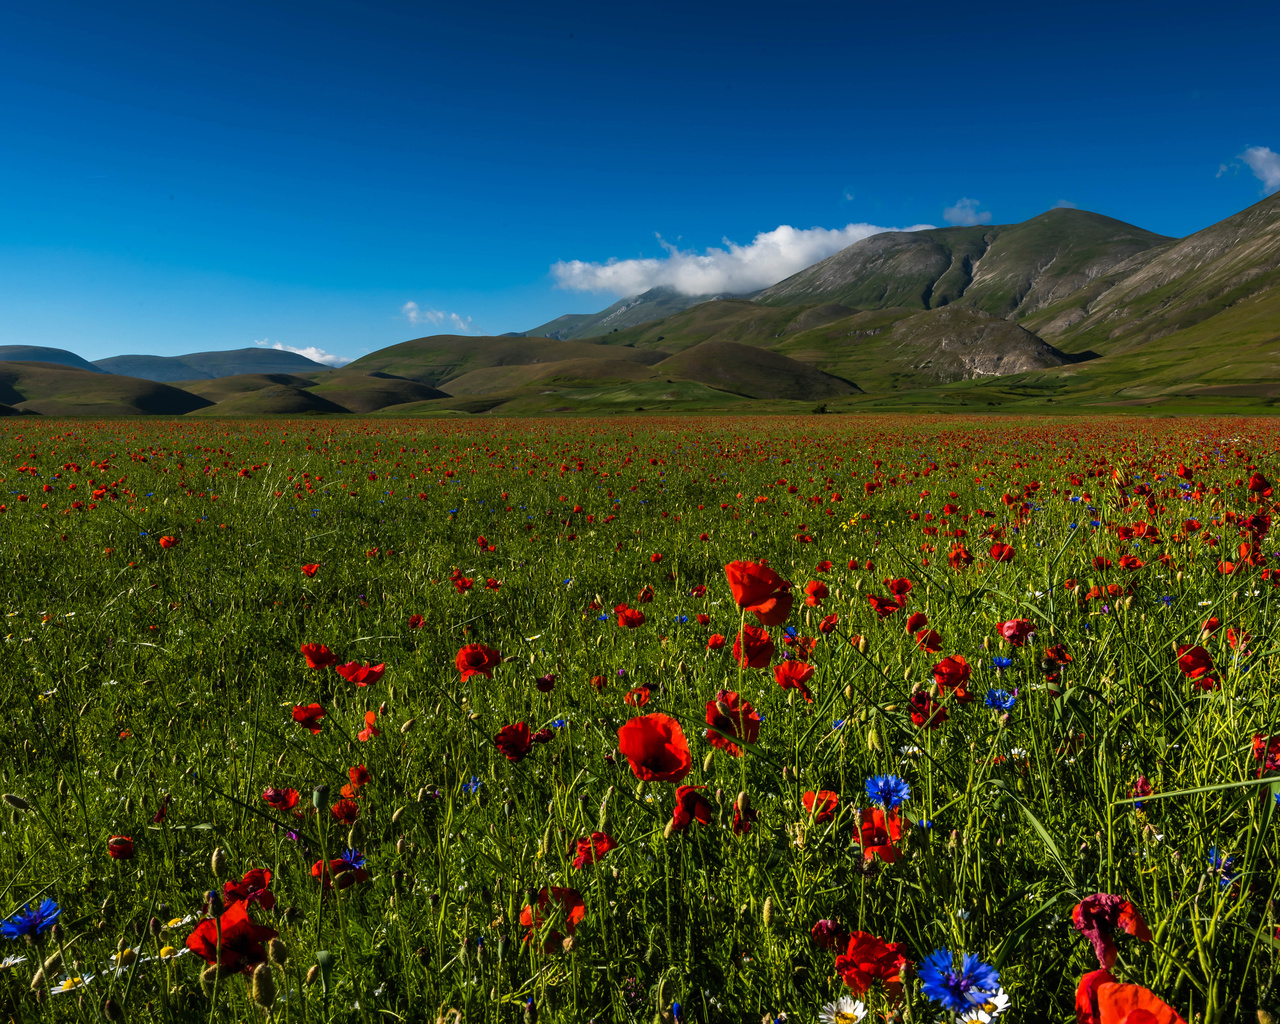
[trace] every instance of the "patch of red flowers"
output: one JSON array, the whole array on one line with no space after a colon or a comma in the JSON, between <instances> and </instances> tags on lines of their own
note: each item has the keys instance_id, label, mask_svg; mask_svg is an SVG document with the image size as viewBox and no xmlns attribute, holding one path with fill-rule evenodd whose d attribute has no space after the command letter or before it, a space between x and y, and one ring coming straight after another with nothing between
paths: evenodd
<instances>
[{"instance_id":1,"label":"patch of red flowers","mask_svg":"<svg viewBox=\"0 0 1280 1024\"><path fill-rule=\"evenodd\" d=\"M692 770L692 758L687 741L679 724L674 718L659 712L630 719L618 729L618 749L627 758L634 776L643 781L679 782Z\"/></svg>"},{"instance_id":2,"label":"patch of red flowers","mask_svg":"<svg viewBox=\"0 0 1280 1024\"><path fill-rule=\"evenodd\" d=\"M211 966L218 966L222 971L237 970L247 973L256 965L266 961L265 942L278 936L278 932L273 929L258 925L249 916L249 901L240 901L227 908L216 921L212 918L203 919L187 938L185 946Z\"/></svg>"}]
</instances>

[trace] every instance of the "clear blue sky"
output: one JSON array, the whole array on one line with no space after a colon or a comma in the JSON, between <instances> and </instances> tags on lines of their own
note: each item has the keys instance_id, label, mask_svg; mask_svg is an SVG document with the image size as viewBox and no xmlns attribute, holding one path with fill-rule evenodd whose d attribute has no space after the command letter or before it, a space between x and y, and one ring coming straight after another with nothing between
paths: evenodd
<instances>
[{"instance_id":1,"label":"clear blue sky","mask_svg":"<svg viewBox=\"0 0 1280 1024\"><path fill-rule=\"evenodd\" d=\"M349 356L443 329L455 313L476 334L528 329L562 312L598 311L617 296L557 288L557 262L665 257L657 235L688 254L790 225L798 229L933 224L989 214L993 224L1023 220L1063 201L1173 235L1187 234L1259 200L1280 139L1279 6L1261 3L952 4L760 3L399 3L44 0L7 9L0 47L0 343L65 347L87 357L245 347L262 340Z\"/></svg>"}]
</instances>

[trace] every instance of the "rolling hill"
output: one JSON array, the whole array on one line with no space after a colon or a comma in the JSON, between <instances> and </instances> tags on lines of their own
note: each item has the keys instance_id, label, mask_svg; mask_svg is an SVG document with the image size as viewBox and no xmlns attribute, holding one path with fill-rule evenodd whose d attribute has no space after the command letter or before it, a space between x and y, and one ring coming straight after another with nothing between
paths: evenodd
<instances>
[{"instance_id":1,"label":"rolling hill","mask_svg":"<svg viewBox=\"0 0 1280 1024\"><path fill-rule=\"evenodd\" d=\"M19 345L0 345L0 361L11 362L37 362L49 364L59 364L91 372L101 373L105 372L75 353L62 349L37 346Z\"/></svg>"},{"instance_id":2,"label":"rolling hill","mask_svg":"<svg viewBox=\"0 0 1280 1024\"><path fill-rule=\"evenodd\" d=\"M182 415L213 404L209 400L163 383L78 369L59 364L32 362L0 362L0 401L21 411L58 416L87 416Z\"/></svg>"},{"instance_id":3,"label":"rolling hill","mask_svg":"<svg viewBox=\"0 0 1280 1024\"><path fill-rule=\"evenodd\" d=\"M124 355L94 361L93 366L104 372L169 383L202 379L211 379L251 373L304 373L331 369L330 367L294 353L265 348L245 348L233 350L195 353L180 356Z\"/></svg>"}]
</instances>

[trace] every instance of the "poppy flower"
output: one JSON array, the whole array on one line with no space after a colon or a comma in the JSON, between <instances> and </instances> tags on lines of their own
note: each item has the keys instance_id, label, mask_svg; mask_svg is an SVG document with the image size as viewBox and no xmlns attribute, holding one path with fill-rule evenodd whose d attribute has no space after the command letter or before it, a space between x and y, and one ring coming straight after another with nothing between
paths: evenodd
<instances>
[{"instance_id":1,"label":"poppy flower","mask_svg":"<svg viewBox=\"0 0 1280 1024\"><path fill-rule=\"evenodd\" d=\"M245 973L266 960L265 942L279 935L275 930L255 924L249 914L249 905L246 900L230 905L216 922L212 917L202 920L187 938L185 945L209 965L218 967L224 971L237 969Z\"/></svg>"},{"instance_id":2,"label":"poppy flower","mask_svg":"<svg viewBox=\"0 0 1280 1024\"><path fill-rule=\"evenodd\" d=\"M299 793L293 788L279 789L270 787L264 790L262 797L269 806L278 811L285 812L294 808L299 803Z\"/></svg>"},{"instance_id":3,"label":"poppy flower","mask_svg":"<svg viewBox=\"0 0 1280 1024\"><path fill-rule=\"evenodd\" d=\"M625 703L631 707L640 708L644 707L648 702L651 696L651 692L648 687L641 686L630 690L623 697Z\"/></svg>"},{"instance_id":4,"label":"poppy flower","mask_svg":"<svg viewBox=\"0 0 1280 1024\"><path fill-rule=\"evenodd\" d=\"M836 612L823 618L818 625L818 632L825 635L833 633L839 621L839 616Z\"/></svg>"},{"instance_id":5,"label":"poppy flower","mask_svg":"<svg viewBox=\"0 0 1280 1024\"><path fill-rule=\"evenodd\" d=\"M529 941L538 929L558 916L566 930L572 935L577 925L585 918L585 905L581 895L576 889L553 887L540 889L536 901L536 906L526 905L521 910L520 923L526 930L525 941ZM553 952L560 944L559 931L551 931L543 948L547 952Z\"/></svg>"},{"instance_id":6,"label":"poppy flower","mask_svg":"<svg viewBox=\"0 0 1280 1024\"><path fill-rule=\"evenodd\" d=\"M917 690L910 695L909 701L911 722L918 728L926 727L932 729L936 729L947 720L948 714L947 709L938 703L924 690Z\"/></svg>"},{"instance_id":7,"label":"poppy flower","mask_svg":"<svg viewBox=\"0 0 1280 1024\"><path fill-rule=\"evenodd\" d=\"M726 638L722 635L717 633L710 636L707 642L707 651L719 651L725 646Z\"/></svg>"},{"instance_id":8,"label":"poppy flower","mask_svg":"<svg viewBox=\"0 0 1280 1024\"><path fill-rule=\"evenodd\" d=\"M902 971L912 963L905 957L905 947L898 943L888 942L869 932L855 931L849 937L846 950L835 959L835 968L848 988L856 994L864 994L877 982L883 985L891 1002L900 998L902 990Z\"/></svg>"},{"instance_id":9,"label":"poppy flower","mask_svg":"<svg viewBox=\"0 0 1280 1024\"><path fill-rule=\"evenodd\" d=\"M530 753L531 746L530 729L525 722L507 725L501 728L494 738L494 744L507 760L517 763Z\"/></svg>"},{"instance_id":10,"label":"poppy flower","mask_svg":"<svg viewBox=\"0 0 1280 1024\"><path fill-rule=\"evenodd\" d=\"M769 635L763 628L754 626L744 626L735 639L732 651L734 658L742 667L765 668L771 663L775 654L775 647Z\"/></svg>"},{"instance_id":11,"label":"poppy flower","mask_svg":"<svg viewBox=\"0 0 1280 1024\"><path fill-rule=\"evenodd\" d=\"M745 609L754 615L761 626L773 626L782 624L789 616L793 608L794 598L789 589L781 589L762 602Z\"/></svg>"},{"instance_id":12,"label":"poppy flower","mask_svg":"<svg viewBox=\"0 0 1280 1024\"><path fill-rule=\"evenodd\" d=\"M1043 660L1053 662L1060 666L1065 664L1074 660L1072 656L1066 651L1065 645L1061 644L1057 644L1044 647Z\"/></svg>"},{"instance_id":13,"label":"poppy flower","mask_svg":"<svg viewBox=\"0 0 1280 1024\"><path fill-rule=\"evenodd\" d=\"M970 565L974 560L974 556L965 548L963 544L955 543L948 554L948 562L954 570L959 571Z\"/></svg>"},{"instance_id":14,"label":"poppy flower","mask_svg":"<svg viewBox=\"0 0 1280 1024\"><path fill-rule=\"evenodd\" d=\"M1259 769L1259 778L1266 771L1280 771L1280 735L1253 735L1251 747L1254 760L1263 763Z\"/></svg>"},{"instance_id":15,"label":"poppy flower","mask_svg":"<svg viewBox=\"0 0 1280 1024\"><path fill-rule=\"evenodd\" d=\"M833 567L833 563L829 560L822 560L817 563L814 571L820 573L829 572Z\"/></svg>"},{"instance_id":16,"label":"poppy flower","mask_svg":"<svg viewBox=\"0 0 1280 1024\"><path fill-rule=\"evenodd\" d=\"M268 889L272 876L271 871L260 868L253 868L246 872L240 881L228 881L224 883L223 897L224 905L229 906L236 902L257 903L265 910L272 910L276 904L275 896Z\"/></svg>"},{"instance_id":17,"label":"poppy flower","mask_svg":"<svg viewBox=\"0 0 1280 1024\"><path fill-rule=\"evenodd\" d=\"M706 786L679 786L676 792L676 798L671 821L672 831L682 832L695 820L702 824L710 824L715 811L710 802L701 794Z\"/></svg>"},{"instance_id":18,"label":"poppy flower","mask_svg":"<svg viewBox=\"0 0 1280 1024\"><path fill-rule=\"evenodd\" d=\"M787 583L773 569L762 563L735 561L725 565L724 570L735 602L742 610L761 604L782 588Z\"/></svg>"},{"instance_id":19,"label":"poppy flower","mask_svg":"<svg viewBox=\"0 0 1280 1024\"><path fill-rule=\"evenodd\" d=\"M944 697L953 693L959 702L967 703L973 699L973 695L967 688L971 675L971 669L963 655L952 655L935 664L932 669L934 679L939 688L939 694Z\"/></svg>"},{"instance_id":20,"label":"poppy flower","mask_svg":"<svg viewBox=\"0 0 1280 1024\"><path fill-rule=\"evenodd\" d=\"M1115 941L1116 931L1122 931L1144 942L1151 941L1152 935L1140 912L1127 900L1120 896L1106 893L1097 893L1087 897L1074 907L1072 913L1072 922L1075 928L1091 942L1100 967L1109 968L1114 965L1118 952Z\"/></svg>"},{"instance_id":21,"label":"poppy flower","mask_svg":"<svg viewBox=\"0 0 1280 1024\"><path fill-rule=\"evenodd\" d=\"M835 948L838 943L842 943L844 932L838 922L830 919L818 919L810 929L811 941L820 948L829 950Z\"/></svg>"},{"instance_id":22,"label":"poppy flower","mask_svg":"<svg viewBox=\"0 0 1280 1024\"><path fill-rule=\"evenodd\" d=\"M893 594L898 600L899 605L905 605L908 596L913 587L912 581L906 578L896 578L892 579L887 579L882 581L891 594Z\"/></svg>"},{"instance_id":23,"label":"poppy flower","mask_svg":"<svg viewBox=\"0 0 1280 1024\"><path fill-rule=\"evenodd\" d=\"M1001 636L1014 647L1020 647L1024 646L1037 629L1029 619L1015 619L998 624L997 629Z\"/></svg>"},{"instance_id":24,"label":"poppy flower","mask_svg":"<svg viewBox=\"0 0 1280 1024\"><path fill-rule=\"evenodd\" d=\"M304 656L309 669L323 669L336 664L339 659L328 647L322 644L310 643L301 646L300 651Z\"/></svg>"},{"instance_id":25,"label":"poppy flower","mask_svg":"<svg viewBox=\"0 0 1280 1024\"><path fill-rule=\"evenodd\" d=\"M348 769L348 774L351 785L356 787L357 791L370 783L371 779L371 774L365 765L357 765Z\"/></svg>"},{"instance_id":26,"label":"poppy flower","mask_svg":"<svg viewBox=\"0 0 1280 1024\"><path fill-rule=\"evenodd\" d=\"M121 860L133 859L134 854L134 842L129 836L110 836L107 845L107 852L112 859Z\"/></svg>"},{"instance_id":27,"label":"poppy flower","mask_svg":"<svg viewBox=\"0 0 1280 1024\"><path fill-rule=\"evenodd\" d=\"M337 879L339 888L344 888L344 879L347 885L367 881L369 876L365 868L366 859L355 849L349 849L342 852L340 856L327 861L319 860L314 863L311 869L312 876L321 880L325 891L331 889Z\"/></svg>"},{"instance_id":28,"label":"poppy flower","mask_svg":"<svg viewBox=\"0 0 1280 1024\"><path fill-rule=\"evenodd\" d=\"M579 869L597 862L606 854L617 847L617 843L609 834L601 832L594 832L588 837L575 839L576 851L572 863L573 869Z\"/></svg>"},{"instance_id":29,"label":"poppy flower","mask_svg":"<svg viewBox=\"0 0 1280 1024\"><path fill-rule=\"evenodd\" d=\"M618 730L618 750L627 758L634 776L643 781L679 782L688 774L692 767L692 757L680 724L673 718L659 712L629 719Z\"/></svg>"},{"instance_id":30,"label":"poppy flower","mask_svg":"<svg viewBox=\"0 0 1280 1024\"><path fill-rule=\"evenodd\" d=\"M911 633L916 633L925 628L928 624L928 617L926 613L920 612L914 612L908 618L905 627L905 631Z\"/></svg>"},{"instance_id":31,"label":"poppy flower","mask_svg":"<svg viewBox=\"0 0 1280 1024\"><path fill-rule=\"evenodd\" d=\"M779 663L774 669L775 681L782 689L795 689L801 692L807 703L813 703L813 697L807 685L808 681L816 674L813 666L801 661L793 659Z\"/></svg>"},{"instance_id":32,"label":"poppy flower","mask_svg":"<svg viewBox=\"0 0 1280 1024\"><path fill-rule=\"evenodd\" d=\"M870 594L866 597L879 618L883 619L901 610L900 604L895 600L889 599L878 595Z\"/></svg>"},{"instance_id":33,"label":"poppy flower","mask_svg":"<svg viewBox=\"0 0 1280 1024\"><path fill-rule=\"evenodd\" d=\"M805 589L806 594L805 605L812 607L820 607L823 600L829 596L829 588L823 581L812 580L807 583Z\"/></svg>"},{"instance_id":34,"label":"poppy flower","mask_svg":"<svg viewBox=\"0 0 1280 1024\"><path fill-rule=\"evenodd\" d=\"M314 577L320 566L318 563L312 563L301 566L301 572L308 577Z\"/></svg>"},{"instance_id":35,"label":"poppy flower","mask_svg":"<svg viewBox=\"0 0 1280 1024\"><path fill-rule=\"evenodd\" d=\"M922 629L916 635L916 646L927 653L937 653L941 648L943 639L937 631L930 629Z\"/></svg>"},{"instance_id":36,"label":"poppy flower","mask_svg":"<svg viewBox=\"0 0 1280 1024\"><path fill-rule=\"evenodd\" d=\"M1010 545L996 541L991 547L989 553L993 561L999 563L1009 562L1013 560L1015 555L1015 549Z\"/></svg>"},{"instance_id":37,"label":"poppy flower","mask_svg":"<svg viewBox=\"0 0 1280 1024\"><path fill-rule=\"evenodd\" d=\"M1092 977L1106 972L1093 972L1081 979L1081 986L1077 991L1077 1021L1083 1024L1185 1024L1184 1019L1171 1007L1149 990L1136 984L1118 983L1109 977ZM1084 998L1084 1013L1082 1013L1082 994ZM1085 990L1086 978L1089 982L1089 988Z\"/></svg>"},{"instance_id":38,"label":"poppy flower","mask_svg":"<svg viewBox=\"0 0 1280 1024\"><path fill-rule=\"evenodd\" d=\"M1114 983L1114 978L1105 968L1086 973L1081 977L1076 990L1075 1004L1077 1024L1099 1024L1098 1007L1098 988L1104 983Z\"/></svg>"},{"instance_id":39,"label":"poppy flower","mask_svg":"<svg viewBox=\"0 0 1280 1024\"><path fill-rule=\"evenodd\" d=\"M455 666L461 674L461 681L465 681L475 674L481 674L492 680L492 672L501 662L501 656L499 652L482 644L478 643L464 646L455 655Z\"/></svg>"},{"instance_id":40,"label":"poppy flower","mask_svg":"<svg viewBox=\"0 0 1280 1024\"><path fill-rule=\"evenodd\" d=\"M419 629L424 627L426 620L421 614L414 614L409 617L408 622L409 627L413 629Z\"/></svg>"},{"instance_id":41,"label":"poppy flower","mask_svg":"<svg viewBox=\"0 0 1280 1024\"><path fill-rule=\"evenodd\" d=\"M343 678L359 687L364 687L377 682L383 677L385 670L385 662L374 666L366 662L363 666L358 661L334 666L334 671Z\"/></svg>"},{"instance_id":42,"label":"poppy flower","mask_svg":"<svg viewBox=\"0 0 1280 1024\"><path fill-rule=\"evenodd\" d=\"M839 803L839 795L832 791L821 790L816 792L810 791L805 793L802 798L802 804L805 810L812 818L815 824L823 824L833 820Z\"/></svg>"},{"instance_id":43,"label":"poppy flower","mask_svg":"<svg viewBox=\"0 0 1280 1024\"><path fill-rule=\"evenodd\" d=\"M1248 491L1254 494L1258 494L1264 497L1270 497L1272 493L1272 489L1271 485L1265 476L1260 473L1254 472L1249 478L1247 485Z\"/></svg>"},{"instance_id":44,"label":"poppy flower","mask_svg":"<svg viewBox=\"0 0 1280 1024\"><path fill-rule=\"evenodd\" d=\"M359 817L359 805L352 799L344 798L333 804L329 809L332 816L335 820L343 824L350 825L354 824Z\"/></svg>"},{"instance_id":45,"label":"poppy flower","mask_svg":"<svg viewBox=\"0 0 1280 1024\"><path fill-rule=\"evenodd\" d=\"M485 584L485 589L491 591L496 591L501 588L502 582L493 578L487 578Z\"/></svg>"},{"instance_id":46,"label":"poppy flower","mask_svg":"<svg viewBox=\"0 0 1280 1024\"><path fill-rule=\"evenodd\" d=\"M357 733L357 737L360 742L366 742L372 738L381 735L381 731L376 726L377 713L371 710L366 712L364 717L365 727Z\"/></svg>"},{"instance_id":47,"label":"poppy flower","mask_svg":"<svg viewBox=\"0 0 1280 1024\"><path fill-rule=\"evenodd\" d=\"M650 603L653 601L655 594L653 587L647 584L638 592L637 601L640 603Z\"/></svg>"},{"instance_id":48,"label":"poppy flower","mask_svg":"<svg viewBox=\"0 0 1280 1024\"><path fill-rule=\"evenodd\" d=\"M617 607L615 610L618 616L617 622L620 627L629 629L637 628L645 623L646 617L644 613L636 609L632 609L624 604Z\"/></svg>"},{"instance_id":49,"label":"poppy flower","mask_svg":"<svg viewBox=\"0 0 1280 1024\"><path fill-rule=\"evenodd\" d=\"M309 729L313 735L321 732L320 720L326 713L320 704L314 703L307 706L293 706L292 715L294 721Z\"/></svg>"},{"instance_id":50,"label":"poppy flower","mask_svg":"<svg viewBox=\"0 0 1280 1024\"><path fill-rule=\"evenodd\" d=\"M860 840L865 860L871 860L874 856L888 863L893 863L901 857L901 853L894 844L901 840L904 825L909 826L909 821L903 819L895 812L886 812L878 807L860 810Z\"/></svg>"},{"instance_id":51,"label":"poppy flower","mask_svg":"<svg viewBox=\"0 0 1280 1024\"><path fill-rule=\"evenodd\" d=\"M734 805L731 829L735 835L745 835L749 833L753 825L758 819L758 812L753 809L746 793L741 791Z\"/></svg>"},{"instance_id":52,"label":"poppy flower","mask_svg":"<svg viewBox=\"0 0 1280 1024\"><path fill-rule=\"evenodd\" d=\"M164 549L170 549L177 546L180 540L172 536L161 536L158 542L160 547Z\"/></svg>"},{"instance_id":53,"label":"poppy flower","mask_svg":"<svg viewBox=\"0 0 1280 1024\"><path fill-rule=\"evenodd\" d=\"M732 740L738 739L750 744L757 743L761 718L750 703L741 699L737 692L720 690L713 701L708 701L705 706L707 723L713 731L708 732L707 739L715 747L726 751L733 756L740 756L742 751Z\"/></svg>"},{"instance_id":54,"label":"poppy flower","mask_svg":"<svg viewBox=\"0 0 1280 1024\"><path fill-rule=\"evenodd\" d=\"M701 626L709 625L710 621L710 616L705 613L697 613L695 618L698 625L703 625Z\"/></svg>"},{"instance_id":55,"label":"poppy flower","mask_svg":"<svg viewBox=\"0 0 1280 1024\"><path fill-rule=\"evenodd\" d=\"M1177 650L1179 668L1188 679L1198 688L1204 690L1217 690L1218 682L1214 675L1214 667L1211 655L1201 646L1180 645Z\"/></svg>"}]
</instances>

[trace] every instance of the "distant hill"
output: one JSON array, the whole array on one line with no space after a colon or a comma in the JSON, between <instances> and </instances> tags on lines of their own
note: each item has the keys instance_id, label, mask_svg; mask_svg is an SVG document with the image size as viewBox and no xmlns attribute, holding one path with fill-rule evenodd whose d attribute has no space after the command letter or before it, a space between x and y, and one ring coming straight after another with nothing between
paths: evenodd
<instances>
[{"instance_id":1,"label":"distant hill","mask_svg":"<svg viewBox=\"0 0 1280 1024\"><path fill-rule=\"evenodd\" d=\"M302 373L332 368L294 353L265 348L244 348L233 350L195 353L181 356L123 355L94 361L93 365L101 371L161 382L174 382L218 378L243 374Z\"/></svg>"},{"instance_id":2,"label":"distant hill","mask_svg":"<svg viewBox=\"0 0 1280 1024\"><path fill-rule=\"evenodd\" d=\"M813 366L761 348L724 341L706 341L658 363L652 368L660 374L688 379L750 398L813 401L853 395L862 391L856 385L828 374Z\"/></svg>"},{"instance_id":3,"label":"distant hill","mask_svg":"<svg viewBox=\"0 0 1280 1024\"><path fill-rule=\"evenodd\" d=\"M0 362L0 402L22 411L58 416L85 416L182 415L213 404L206 399L162 383L74 368L58 364L31 362Z\"/></svg>"},{"instance_id":4,"label":"distant hill","mask_svg":"<svg viewBox=\"0 0 1280 1024\"><path fill-rule=\"evenodd\" d=\"M593 314L567 314L539 327L523 332L526 337L545 337L561 340L572 340L604 336L614 331L646 322L713 300L733 297L721 294L692 296L684 295L669 287L661 286L649 290L637 296L620 300L599 313Z\"/></svg>"},{"instance_id":5,"label":"distant hill","mask_svg":"<svg viewBox=\"0 0 1280 1024\"><path fill-rule=\"evenodd\" d=\"M1023 318L1079 290L1137 255L1172 244L1173 240L1108 217L1073 209L1056 209L1019 224L946 228L915 232L887 232L864 239L754 296L758 302L773 305L836 302L860 308L909 307L930 309L952 304L971 306L1002 317Z\"/></svg>"},{"instance_id":6,"label":"distant hill","mask_svg":"<svg viewBox=\"0 0 1280 1024\"><path fill-rule=\"evenodd\" d=\"M0 345L0 361L17 362L37 362L64 365L91 372L101 373L105 372L86 360L67 350L46 347L19 345Z\"/></svg>"}]
</instances>

